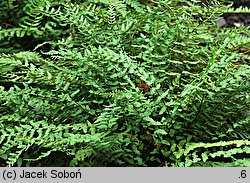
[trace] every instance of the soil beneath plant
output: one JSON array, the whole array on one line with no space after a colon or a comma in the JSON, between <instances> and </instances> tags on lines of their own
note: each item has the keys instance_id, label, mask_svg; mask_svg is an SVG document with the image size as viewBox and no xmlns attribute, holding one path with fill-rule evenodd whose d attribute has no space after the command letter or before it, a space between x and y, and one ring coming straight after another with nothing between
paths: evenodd
<instances>
[{"instance_id":1,"label":"soil beneath plant","mask_svg":"<svg viewBox=\"0 0 250 183\"><path fill-rule=\"evenodd\" d=\"M223 14L221 19L217 20L217 25L220 27L235 27L250 26L250 13L225 13Z\"/></svg>"},{"instance_id":2,"label":"soil beneath plant","mask_svg":"<svg viewBox=\"0 0 250 183\"><path fill-rule=\"evenodd\" d=\"M231 13L225 12L217 22L217 25L222 28L223 27L237 27L246 26L250 26L250 13ZM250 9L250 0L232 0L233 4L232 6L234 9L235 10L238 8L242 7L242 8L246 7ZM210 2L209 0L200 0L202 1L196 4L198 4L202 7L203 6L209 6ZM179 2L175 5L180 6L187 6L189 5L185 2ZM227 2L225 4L227 5L231 2Z\"/></svg>"},{"instance_id":3,"label":"soil beneath plant","mask_svg":"<svg viewBox=\"0 0 250 183\"><path fill-rule=\"evenodd\" d=\"M222 16L223 18L218 20L217 23L219 27L237 27L246 26L250 26L250 13L229 13L225 12ZM235 10L242 7L243 8L245 7L250 8L250 0L235 0L232 2L234 2L232 6Z\"/></svg>"}]
</instances>

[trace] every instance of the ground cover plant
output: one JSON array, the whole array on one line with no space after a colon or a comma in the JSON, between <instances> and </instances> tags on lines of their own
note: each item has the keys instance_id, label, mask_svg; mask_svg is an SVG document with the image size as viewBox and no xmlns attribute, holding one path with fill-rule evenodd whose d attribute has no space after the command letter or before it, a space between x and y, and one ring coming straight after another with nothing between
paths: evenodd
<instances>
[{"instance_id":1,"label":"ground cover plant","mask_svg":"<svg viewBox=\"0 0 250 183\"><path fill-rule=\"evenodd\" d=\"M146 1L126 0L22 0L7 0L0 2L0 142L0 166L168 166L172 167L205 166L250 166L249 83L250 68L247 53L250 41L248 27L232 28L218 28L215 19L231 8L221 1L173 0Z\"/></svg>"}]
</instances>

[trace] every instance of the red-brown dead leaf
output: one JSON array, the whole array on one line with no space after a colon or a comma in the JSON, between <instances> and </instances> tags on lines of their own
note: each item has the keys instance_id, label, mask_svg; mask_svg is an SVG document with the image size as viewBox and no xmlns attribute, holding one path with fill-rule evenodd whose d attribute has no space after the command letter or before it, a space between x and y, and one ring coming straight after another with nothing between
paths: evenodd
<instances>
[{"instance_id":1,"label":"red-brown dead leaf","mask_svg":"<svg viewBox=\"0 0 250 183\"><path fill-rule=\"evenodd\" d=\"M140 82L142 83L138 83L135 85L139 88L142 88L143 89L143 93L145 93L149 91L150 89L150 87L144 82Z\"/></svg>"},{"instance_id":2,"label":"red-brown dead leaf","mask_svg":"<svg viewBox=\"0 0 250 183\"><path fill-rule=\"evenodd\" d=\"M241 52L247 52L248 50L248 48L242 47L240 47L239 50Z\"/></svg>"}]
</instances>

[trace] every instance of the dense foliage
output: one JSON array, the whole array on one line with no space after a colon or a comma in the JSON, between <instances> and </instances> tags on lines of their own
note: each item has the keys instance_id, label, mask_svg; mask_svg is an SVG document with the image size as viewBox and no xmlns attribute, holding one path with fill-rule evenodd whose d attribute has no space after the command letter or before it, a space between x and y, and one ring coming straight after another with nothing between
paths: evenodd
<instances>
[{"instance_id":1,"label":"dense foliage","mask_svg":"<svg viewBox=\"0 0 250 183\"><path fill-rule=\"evenodd\" d=\"M154 1L120 0L22 0L2 0L0 4L0 135L0 166L250 166L250 147L249 82L250 68L247 56L239 51L250 46L250 38L244 35L250 34L250 30L243 27L222 29L217 27L215 19L231 7L218 1L200 2L196 0L162 0Z\"/></svg>"}]
</instances>

